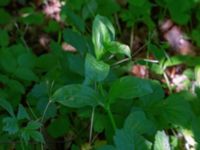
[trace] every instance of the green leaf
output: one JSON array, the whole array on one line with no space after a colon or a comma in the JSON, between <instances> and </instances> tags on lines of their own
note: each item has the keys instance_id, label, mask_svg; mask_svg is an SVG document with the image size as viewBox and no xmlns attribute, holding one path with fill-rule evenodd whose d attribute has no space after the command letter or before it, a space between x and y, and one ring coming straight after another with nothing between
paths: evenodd
<instances>
[{"instance_id":1,"label":"green leaf","mask_svg":"<svg viewBox=\"0 0 200 150\"><path fill-rule=\"evenodd\" d=\"M0 64L1 64L3 69L8 72L11 73L12 73L16 70L17 66L17 62L15 56L7 49L3 50L1 50L0 55Z\"/></svg>"},{"instance_id":2,"label":"green leaf","mask_svg":"<svg viewBox=\"0 0 200 150\"><path fill-rule=\"evenodd\" d=\"M92 28L92 40L94 45L96 57L99 59L104 55L105 51L103 45L104 43L108 43L114 40L115 38L115 31L113 26L110 21L106 18L102 16L97 15L94 20Z\"/></svg>"},{"instance_id":3,"label":"green leaf","mask_svg":"<svg viewBox=\"0 0 200 150\"><path fill-rule=\"evenodd\" d=\"M29 121L30 118L26 110L23 106L24 105L19 104L17 118L19 120L24 119L28 119Z\"/></svg>"},{"instance_id":4,"label":"green leaf","mask_svg":"<svg viewBox=\"0 0 200 150\"><path fill-rule=\"evenodd\" d=\"M1 98L0 101L0 106L3 107L13 118L15 116L14 113L13 109L11 105L8 101Z\"/></svg>"},{"instance_id":5,"label":"green leaf","mask_svg":"<svg viewBox=\"0 0 200 150\"><path fill-rule=\"evenodd\" d=\"M23 140L24 140L27 145L29 143L27 142L31 139L29 138L33 138L35 141L40 142L44 142L44 141L43 137L41 133L37 131L36 130L40 128L42 124L36 121L30 121L26 127L21 130L21 136Z\"/></svg>"},{"instance_id":6,"label":"green leaf","mask_svg":"<svg viewBox=\"0 0 200 150\"><path fill-rule=\"evenodd\" d=\"M100 104L100 99L98 95L94 90L89 87L83 85L77 84L73 84L71 85L67 85L63 87L62 87L56 91L53 95L52 100L56 102L61 103L62 105L74 108L78 108L87 106L91 106L94 107Z\"/></svg>"},{"instance_id":7,"label":"green leaf","mask_svg":"<svg viewBox=\"0 0 200 150\"><path fill-rule=\"evenodd\" d=\"M130 99L143 96L149 94L153 92L152 88L151 87L150 82L147 80L142 79L131 76L127 76L119 79L115 82L113 84L109 92L109 98L111 101L109 102L112 102L116 100L117 98Z\"/></svg>"},{"instance_id":8,"label":"green leaf","mask_svg":"<svg viewBox=\"0 0 200 150\"><path fill-rule=\"evenodd\" d=\"M105 145L99 148L96 149L98 150L115 150L117 149L110 145Z\"/></svg>"},{"instance_id":9,"label":"green leaf","mask_svg":"<svg viewBox=\"0 0 200 150\"><path fill-rule=\"evenodd\" d=\"M38 129L43 125L37 121L30 121L26 127L27 130L36 130Z\"/></svg>"},{"instance_id":10,"label":"green leaf","mask_svg":"<svg viewBox=\"0 0 200 150\"><path fill-rule=\"evenodd\" d=\"M41 25L43 23L44 19L44 14L42 14L42 13L35 10L31 7L25 7L21 10L20 11L21 15L22 13L22 17L20 17L20 20L23 22L21 23L32 25Z\"/></svg>"},{"instance_id":11,"label":"green leaf","mask_svg":"<svg viewBox=\"0 0 200 150\"><path fill-rule=\"evenodd\" d=\"M69 130L69 124L70 126L69 121L66 117L60 117L56 119L51 122L47 129L48 133L54 138L57 138L65 135Z\"/></svg>"},{"instance_id":12,"label":"green leaf","mask_svg":"<svg viewBox=\"0 0 200 150\"><path fill-rule=\"evenodd\" d=\"M169 142L169 138L165 133L164 131L158 131L155 137L154 150L171 150Z\"/></svg>"},{"instance_id":13,"label":"green leaf","mask_svg":"<svg viewBox=\"0 0 200 150\"><path fill-rule=\"evenodd\" d=\"M11 17L9 13L3 9L1 7L0 9L0 19L1 17L0 21L0 25L3 24L7 24L11 21Z\"/></svg>"},{"instance_id":14,"label":"green leaf","mask_svg":"<svg viewBox=\"0 0 200 150\"><path fill-rule=\"evenodd\" d=\"M79 30L82 32L86 31L85 30L85 24L83 20L77 15L68 7L66 6L68 5L65 5L62 10L62 15L66 15L67 19L67 21L73 25Z\"/></svg>"},{"instance_id":15,"label":"green leaf","mask_svg":"<svg viewBox=\"0 0 200 150\"><path fill-rule=\"evenodd\" d=\"M98 8L97 6L97 12L102 15L104 16L108 16L110 17L119 11L120 9L119 3L115 0L105 0L107 1L100 0L96 0ZM112 5L112 9L111 7Z\"/></svg>"},{"instance_id":16,"label":"green leaf","mask_svg":"<svg viewBox=\"0 0 200 150\"><path fill-rule=\"evenodd\" d=\"M22 94L25 92L25 87L21 84L23 83L18 82L20 81L10 79L5 82L7 83L9 88L14 91L18 92Z\"/></svg>"},{"instance_id":17,"label":"green leaf","mask_svg":"<svg viewBox=\"0 0 200 150\"><path fill-rule=\"evenodd\" d=\"M192 112L191 108L188 102L187 101L187 92L185 92L183 93L175 94L171 95L165 100L163 102L161 108L162 108L162 112L160 112L161 115L164 121L165 119L166 121L175 125L179 125L184 126L188 125L191 121L193 115Z\"/></svg>"},{"instance_id":18,"label":"green leaf","mask_svg":"<svg viewBox=\"0 0 200 150\"><path fill-rule=\"evenodd\" d=\"M37 142L39 142L44 143L44 139L42 134L38 131L31 131L29 132L30 136L31 137Z\"/></svg>"},{"instance_id":19,"label":"green leaf","mask_svg":"<svg viewBox=\"0 0 200 150\"><path fill-rule=\"evenodd\" d=\"M145 0L127 0L131 3L130 4L140 7L147 1Z\"/></svg>"},{"instance_id":20,"label":"green leaf","mask_svg":"<svg viewBox=\"0 0 200 150\"><path fill-rule=\"evenodd\" d=\"M29 53L23 53L23 54L19 56L17 60L19 65L21 66L19 67L32 68L34 67L36 62L36 58L33 54Z\"/></svg>"},{"instance_id":21,"label":"green leaf","mask_svg":"<svg viewBox=\"0 0 200 150\"><path fill-rule=\"evenodd\" d=\"M80 34L69 29L65 29L63 32L63 37L65 42L67 42L67 43L72 45L74 47L81 53L83 53L87 51L88 47L87 48L87 43L83 36L80 35Z\"/></svg>"},{"instance_id":22,"label":"green leaf","mask_svg":"<svg viewBox=\"0 0 200 150\"><path fill-rule=\"evenodd\" d=\"M86 3L82 10L82 15L84 19L85 20L91 17L95 14L96 11L98 6L96 0L91 0L87 3Z\"/></svg>"},{"instance_id":23,"label":"green leaf","mask_svg":"<svg viewBox=\"0 0 200 150\"><path fill-rule=\"evenodd\" d=\"M108 76L110 68L110 66L102 61L99 61L95 59L92 55L88 54L86 55L85 64L85 76L86 78L91 80L94 81L98 81L98 82L102 81Z\"/></svg>"},{"instance_id":24,"label":"green leaf","mask_svg":"<svg viewBox=\"0 0 200 150\"><path fill-rule=\"evenodd\" d=\"M105 50L111 52L109 53L118 54L123 54L129 57L130 59L131 57L131 52L129 46L125 45L115 41L111 41L113 42L105 43L104 46Z\"/></svg>"},{"instance_id":25,"label":"green leaf","mask_svg":"<svg viewBox=\"0 0 200 150\"><path fill-rule=\"evenodd\" d=\"M115 136L114 135L114 140L116 147L117 150L149 150L151 149L149 144L145 139L138 135L132 132L126 131L123 129L119 130L117 130Z\"/></svg>"},{"instance_id":26,"label":"green leaf","mask_svg":"<svg viewBox=\"0 0 200 150\"><path fill-rule=\"evenodd\" d=\"M0 46L3 47L8 46L9 42L9 36L7 32L8 31L3 30L0 30Z\"/></svg>"},{"instance_id":27,"label":"green leaf","mask_svg":"<svg viewBox=\"0 0 200 150\"><path fill-rule=\"evenodd\" d=\"M10 0L2 0L4 1L0 1L0 6L5 6L9 4L10 2Z\"/></svg>"},{"instance_id":28,"label":"green leaf","mask_svg":"<svg viewBox=\"0 0 200 150\"><path fill-rule=\"evenodd\" d=\"M13 134L17 133L19 129L17 121L18 120L14 117L7 117L3 119L3 125L4 123L3 130L4 131L5 131L9 133L9 134Z\"/></svg>"},{"instance_id":29,"label":"green leaf","mask_svg":"<svg viewBox=\"0 0 200 150\"><path fill-rule=\"evenodd\" d=\"M156 129L152 122L146 118L146 116L144 112L142 111L136 111L131 113L130 113L128 117L126 118L124 126L125 130L127 130L127 132L135 132L139 134L148 134L153 135L156 130Z\"/></svg>"},{"instance_id":30,"label":"green leaf","mask_svg":"<svg viewBox=\"0 0 200 150\"><path fill-rule=\"evenodd\" d=\"M17 68L17 70L15 72L15 76L21 79L28 81L37 81L38 79L38 78L33 71L28 68Z\"/></svg>"}]
</instances>

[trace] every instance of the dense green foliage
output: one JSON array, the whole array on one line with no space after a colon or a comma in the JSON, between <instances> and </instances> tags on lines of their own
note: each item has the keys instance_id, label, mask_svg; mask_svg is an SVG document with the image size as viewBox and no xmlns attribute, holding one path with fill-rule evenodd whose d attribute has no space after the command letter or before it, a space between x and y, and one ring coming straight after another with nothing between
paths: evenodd
<instances>
[{"instance_id":1,"label":"dense green foliage","mask_svg":"<svg viewBox=\"0 0 200 150\"><path fill-rule=\"evenodd\" d=\"M169 46L161 41L158 32L159 21L169 17L178 25L183 27L195 46L200 46L200 17L199 0L80 0L65 0L60 13L61 21L47 18L35 1L21 0L0 0L0 7L0 113L0 150L8 149L25 150L55 149L88 150L92 149L103 150L165 150L200 149L200 88L200 59L198 55L193 56L171 55ZM162 76L166 81L166 68L184 63L185 69L184 74L188 77L185 84L186 88L179 92L175 92L168 82L162 82ZM140 28L144 29L146 34L144 38L145 50L143 54L147 59L151 54L156 59L156 63L148 61L140 56L136 57L134 51L130 48L129 37L134 29L136 33ZM145 65L156 77L143 79L130 75L130 68L137 64ZM43 47L38 43L39 39L42 34L48 35L50 41ZM66 51L62 46L63 41L74 48L77 52Z\"/></svg>"}]
</instances>

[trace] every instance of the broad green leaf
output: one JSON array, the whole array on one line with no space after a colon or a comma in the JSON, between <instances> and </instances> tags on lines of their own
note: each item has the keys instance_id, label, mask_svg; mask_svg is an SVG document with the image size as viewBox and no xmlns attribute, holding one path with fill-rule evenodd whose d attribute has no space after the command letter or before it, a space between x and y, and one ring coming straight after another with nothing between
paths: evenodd
<instances>
[{"instance_id":1,"label":"broad green leaf","mask_svg":"<svg viewBox=\"0 0 200 150\"><path fill-rule=\"evenodd\" d=\"M72 45L74 47L82 54L87 51L88 47L87 48L87 43L83 36L82 36L78 33L69 29L65 29L63 32L63 37L65 42L67 42L67 43Z\"/></svg>"},{"instance_id":2,"label":"broad green leaf","mask_svg":"<svg viewBox=\"0 0 200 150\"><path fill-rule=\"evenodd\" d=\"M105 145L103 146L99 147L101 148L97 148L97 150L115 150L117 149L113 147L115 146L107 145Z\"/></svg>"},{"instance_id":3,"label":"broad green leaf","mask_svg":"<svg viewBox=\"0 0 200 150\"><path fill-rule=\"evenodd\" d=\"M123 129L119 130L117 130L115 135L114 138L114 142L116 146L116 149L119 150L148 150L152 149L149 147L151 147L149 142L148 142L143 138L137 134L136 134L132 132L127 131Z\"/></svg>"},{"instance_id":4,"label":"broad green leaf","mask_svg":"<svg viewBox=\"0 0 200 150\"><path fill-rule=\"evenodd\" d=\"M3 108L13 117L15 116L14 113L13 109L11 105L8 101L1 98L0 101L0 106Z\"/></svg>"},{"instance_id":5,"label":"broad green leaf","mask_svg":"<svg viewBox=\"0 0 200 150\"><path fill-rule=\"evenodd\" d=\"M140 97L141 101L142 99L145 105L146 104L153 100L159 101L163 99L165 95L164 91L161 85L158 81L150 80L152 81L149 81L151 85L153 92L147 95Z\"/></svg>"},{"instance_id":6,"label":"broad green leaf","mask_svg":"<svg viewBox=\"0 0 200 150\"><path fill-rule=\"evenodd\" d=\"M48 99L48 98L47 94L45 97L40 97L37 103L36 109L42 116L44 113L44 111L48 104L48 108L46 110L44 117L44 119L54 118L56 116L57 110L55 103L50 103Z\"/></svg>"},{"instance_id":7,"label":"broad green leaf","mask_svg":"<svg viewBox=\"0 0 200 150\"><path fill-rule=\"evenodd\" d=\"M86 31L85 30L85 24L83 20L77 15L68 7L66 6L68 5L65 5L62 10L62 16L66 15L67 19L67 21L73 25L79 30L82 32Z\"/></svg>"},{"instance_id":8,"label":"broad green leaf","mask_svg":"<svg viewBox=\"0 0 200 150\"><path fill-rule=\"evenodd\" d=\"M130 4L140 7L147 1L145 0L127 0L131 3Z\"/></svg>"},{"instance_id":9,"label":"broad green leaf","mask_svg":"<svg viewBox=\"0 0 200 150\"><path fill-rule=\"evenodd\" d=\"M4 131L5 131L9 133L10 134L14 134L18 132L19 128L17 121L18 120L14 117L7 117L3 119L3 125L4 123L3 130Z\"/></svg>"},{"instance_id":10,"label":"broad green leaf","mask_svg":"<svg viewBox=\"0 0 200 150\"><path fill-rule=\"evenodd\" d=\"M91 88L83 85L77 84L73 84L71 85L67 85L63 87L62 87L55 92L52 97L52 100L56 102L61 103L62 105L74 108L78 108L88 106L90 106L94 107L100 104L100 100L101 101L96 91L95 91Z\"/></svg>"},{"instance_id":11,"label":"broad green leaf","mask_svg":"<svg viewBox=\"0 0 200 150\"><path fill-rule=\"evenodd\" d=\"M146 118L146 116L144 112L142 111L133 111L135 112L131 112L127 118L126 118L124 126L125 130L127 130L127 132L134 132L140 134L148 134L153 135L156 130L156 129L152 122Z\"/></svg>"},{"instance_id":12,"label":"broad green leaf","mask_svg":"<svg viewBox=\"0 0 200 150\"><path fill-rule=\"evenodd\" d=\"M9 42L9 36L7 32L8 31L3 30L0 30L0 46L3 47L8 46Z\"/></svg>"},{"instance_id":13,"label":"broad green leaf","mask_svg":"<svg viewBox=\"0 0 200 150\"><path fill-rule=\"evenodd\" d=\"M0 55L0 63L3 69L8 72L11 73L12 73L16 70L17 66L17 63L16 58L13 53L10 53L12 52L8 50L10 49L4 49L6 50L1 50Z\"/></svg>"},{"instance_id":14,"label":"broad green leaf","mask_svg":"<svg viewBox=\"0 0 200 150\"><path fill-rule=\"evenodd\" d=\"M44 141L43 137L41 133L37 131L41 126L42 124L36 121L30 121L27 125L26 127L21 130L21 136L23 140L24 140L27 145L30 139L31 138L38 142L44 142Z\"/></svg>"},{"instance_id":15,"label":"broad green leaf","mask_svg":"<svg viewBox=\"0 0 200 150\"><path fill-rule=\"evenodd\" d=\"M84 58L79 55L81 54L75 54L77 55L71 54L69 53L67 57L67 58L69 65L69 69L75 73L80 74L78 75L84 76L84 62L85 64L84 60L85 62Z\"/></svg>"},{"instance_id":16,"label":"broad green leaf","mask_svg":"<svg viewBox=\"0 0 200 150\"><path fill-rule=\"evenodd\" d=\"M26 127L27 130L36 130L38 129L43 125L37 121L30 121Z\"/></svg>"},{"instance_id":17,"label":"broad green leaf","mask_svg":"<svg viewBox=\"0 0 200 150\"><path fill-rule=\"evenodd\" d=\"M44 143L44 139L42 134L38 131L30 131L29 133L31 138L32 138L37 142L39 142Z\"/></svg>"},{"instance_id":18,"label":"broad green leaf","mask_svg":"<svg viewBox=\"0 0 200 150\"><path fill-rule=\"evenodd\" d=\"M26 110L23 106L24 105L19 104L17 116L18 121L19 120L24 119L28 119L29 121L30 118Z\"/></svg>"},{"instance_id":19,"label":"broad green leaf","mask_svg":"<svg viewBox=\"0 0 200 150\"><path fill-rule=\"evenodd\" d=\"M49 26L44 27L44 30L49 33L50 33L54 32L52 33L57 32L61 29L59 28L61 28L58 22L54 20L49 20L48 25Z\"/></svg>"},{"instance_id":20,"label":"broad green leaf","mask_svg":"<svg viewBox=\"0 0 200 150\"><path fill-rule=\"evenodd\" d=\"M96 0L91 0L87 3L86 3L82 10L82 15L84 19L84 20L89 18L93 16L94 16L98 6Z\"/></svg>"},{"instance_id":21,"label":"broad green leaf","mask_svg":"<svg viewBox=\"0 0 200 150\"><path fill-rule=\"evenodd\" d=\"M129 57L130 59L131 55L131 52L129 46L125 45L115 41L111 41L113 42L105 43L104 46L105 50L111 52L109 53L118 54L123 54Z\"/></svg>"},{"instance_id":22,"label":"broad green leaf","mask_svg":"<svg viewBox=\"0 0 200 150\"><path fill-rule=\"evenodd\" d=\"M104 46L103 45L104 43L108 43L114 40L115 36L115 31L113 26L108 19L102 16L97 15L94 20L92 28L92 40L94 45L96 57L99 59L105 54Z\"/></svg>"},{"instance_id":23,"label":"broad green leaf","mask_svg":"<svg viewBox=\"0 0 200 150\"><path fill-rule=\"evenodd\" d=\"M149 81L144 79L138 78L131 76L127 76L119 79L115 82L113 83L109 92L109 98L111 101L111 102L116 100L117 98L130 99L147 95L153 92L152 88Z\"/></svg>"},{"instance_id":24,"label":"broad green leaf","mask_svg":"<svg viewBox=\"0 0 200 150\"><path fill-rule=\"evenodd\" d=\"M165 133L164 131L158 131L155 137L154 150L171 150L169 142L169 138Z\"/></svg>"},{"instance_id":25,"label":"broad green leaf","mask_svg":"<svg viewBox=\"0 0 200 150\"><path fill-rule=\"evenodd\" d=\"M47 128L48 133L54 138L57 138L65 135L69 130L69 124L70 126L69 121L66 117L60 117L52 121L48 127Z\"/></svg>"},{"instance_id":26,"label":"broad green leaf","mask_svg":"<svg viewBox=\"0 0 200 150\"><path fill-rule=\"evenodd\" d=\"M32 68L34 67L36 62L36 58L33 54L29 53L23 53L23 54L19 56L17 60L19 65L21 66L19 67Z\"/></svg>"},{"instance_id":27,"label":"broad green leaf","mask_svg":"<svg viewBox=\"0 0 200 150\"><path fill-rule=\"evenodd\" d=\"M3 24L8 24L11 20L11 15L6 11L2 8L0 8L0 19L1 17L0 21L0 25Z\"/></svg>"},{"instance_id":28,"label":"broad green leaf","mask_svg":"<svg viewBox=\"0 0 200 150\"><path fill-rule=\"evenodd\" d=\"M109 74L110 66L102 61L99 61L91 55L89 54L86 55L85 64L85 76L86 78L91 80L94 81L99 81L99 82L104 80L108 75Z\"/></svg>"},{"instance_id":29,"label":"broad green leaf","mask_svg":"<svg viewBox=\"0 0 200 150\"><path fill-rule=\"evenodd\" d=\"M15 72L15 76L21 79L28 81L37 81L38 79L38 77L36 75L31 69L27 68L17 68L17 70Z\"/></svg>"},{"instance_id":30,"label":"broad green leaf","mask_svg":"<svg viewBox=\"0 0 200 150\"><path fill-rule=\"evenodd\" d=\"M102 15L111 17L111 16L115 14L113 13L117 13L120 9L119 3L115 0L105 0L107 1L101 0L96 0L98 8L97 6L97 12Z\"/></svg>"},{"instance_id":31,"label":"broad green leaf","mask_svg":"<svg viewBox=\"0 0 200 150\"><path fill-rule=\"evenodd\" d=\"M166 100L165 99L162 103L162 112L160 112L161 115L164 121L165 119L166 121L175 125L179 125L184 126L188 125L191 121L193 115L191 109L191 108L187 100L187 92L182 93L170 95Z\"/></svg>"},{"instance_id":32,"label":"broad green leaf","mask_svg":"<svg viewBox=\"0 0 200 150\"><path fill-rule=\"evenodd\" d=\"M23 21L21 22L25 24L36 25L41 25L43 23L44 19L44 14L43 14L40 12L36 11L31 7L25 7L21 9L20 12L22 15L20 18L20 20Z\"/></svg>"},{"instance_id":33,"label":"broad green leaf","mask_svg":"<svg viewBox=\"0 0 200 150\"><path fill-rule=\"evenodd\" d=\"M25 87L21 84L23 83L18 82L20 81L10 79L5 82L9 85L7 86L14 91L18 92L22 94L25 92Z\"/></svg>"}]
</instances>

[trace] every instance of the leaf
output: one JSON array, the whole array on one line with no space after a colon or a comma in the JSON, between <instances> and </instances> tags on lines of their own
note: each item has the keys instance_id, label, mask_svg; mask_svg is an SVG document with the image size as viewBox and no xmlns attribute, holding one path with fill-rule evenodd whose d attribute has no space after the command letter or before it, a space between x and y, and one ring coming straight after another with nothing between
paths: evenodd
<instances>
[{"instance_id":1,"label":"leaf","mask_svg":"<svg viewBox=\"0 0 200 150\"><path fill-rule=\"evenodd\" d=\"M103 45L104 43L108 43L114 40L115 36L115 31L113 26L109 20L107 18L97 15L94 20L93 22L92 31L92 39L94 46L95 52L97 59L99 59L104 55L105 51Z\"/></svg>"},{"instance_id":2,"label":"leaf","mask_svg":"<svg viewBox=\"0 0 200 150\"><path fill-rule=\"evenodd\" d=\"M145 0L129 0L129 2L133 5L140 7L147 1Z\"/></svg>"},{"instance_id":3,"label":"leaf","mask_svg":"<svg viewBox=\"0 0 200 150\"><path fill-rule=\"evenodd\" d=\"M15 56L7 49L3 50L1 50L0 55L0 63L3 69L8 72L11 73L12 73L16 70L17 66L17 62Z\"/></svg>"},{"instance_id":4,"label":"leaf","mask_svg":"<svg viewBox=\"0 0 200 150\"><path fill-rule=\"evenodd\" d=\"M70 124L69 125L69 121L66 117L62 117L62 116L58 118L54 120L53 120L47 128L48 133L54 138L56 138L64 136L69 130Z\"/></svg>"},{"instance_id":5,"label":"leaf","mask_svg":"<svg viewBox=\"0 0 200 150\"><path fill-rule=\"evenodd\" d=\"M0 6L5 6L9 4L10 2L10 0L2 0L4 1L0 1Z\"/></svg>"},{"instance_id":6,"label":"leaf","mask_svg":"<svg viewBox=\"0 0 200 150\"><path fill-rule=\"evenodd\" d=\"M67 85L63 87L62 87L55 92L52 97L52 100L56 102L60 103L65 106L74 108L78 108L87 106L91 106L94 107L100 104L100 99L98 95L94 90L89 87L83 85L77 84L73 84L71 85Z\"/></svg>"},{"instance_id":7,"label":"leaf","mask_svg":"<svg viewBox=\"0 0 200 150\"><path fill-rule=\"evenodd\" d=\"M9 42L9 36L7 32L8 31L3 30L0 30L0 46L3 47L8 46Z\"/></svg>"},{"instance_id":8,"label":"leaf","mask_svg":"<svg viewBox=\"0 0 200 150\"><path fill-rule=\"evenodd\" d=\"M7 118L3 118L3 122L4 126L3 127L3 131L5 131L9 133L9 134L13 134L17 133L19 129L17 121L18 120L14 117L5 117Z\"/></svg>"},{"instance_id":9,"label":"leaf","mask_svg":"<svg viewBox=\"0 0 200 150\"><path fill-rule=\"evenodd\" d=\"M104 46L105 50L111 52L109 53L118 54L124 54L130 58L131 58L131 52L129 46L125 45L115 41L111 41L113 42L105 43Z\"/></svg>"},{"instance_id":10,"label":"leaf","mask_svg":"<svg viewBox=\"0 0 200 150\"><path fill-rule=\"evenodd\" d=\"M80 34L69 29L65 29L63 33L63 37L65 42L66 42L74 47L82 54L87 51L88 47L87 48L87 43L83 36L80 35Z\"/></svg>"},{"instance_id":11,"label":"leaf","mask_svg":"<svg viewBox=\"0 0 200 150\"><path fill-rule=\"evenodd\" d=\"M35 141L39 142L44 143L44 139L42 134L38 131L30 131L29 133L31 138L32 137Z\"/></svg>"},{"instance_id":12,"label":"leaf","mask_svg":"<svg viewBox=\"0 0 200 150\"><path fill-rule=\"evenodd\" d=\"M138 97L144 96L153 92L152 88L151 87L150 82L147 80L142 79L131 76L127 76L119 79L115 82L113 83L109 92L109 96L110 102L112 102L116 100L117 98L130 99Z\"/></svg>"},{"instance_id":13,"label":"leaf","mask_svg":"<svg viewBox=\"0 0 200 150\"><path fill-rule=\"evenodd\" d=\"M22 14L22 18L21 16L20 19L22 22L22 23L32 25L41 25L43 23L44 19L44 14L42 14L42 13L35 10L31 7L25 7L21 9L20 12Z\"/></svg>"},{"instance_id":14,"label":"leaf","mask_svg":"<svg viewBox=\"0 0 200 150\"><path fill-rule=\"evenodd\" d=\"M98 6L97 8L97 12L102 15L111 17L111 16L115 14L113 13L117 13L120 9L120 5L119 7L118 1L112 0L108 0L104 1L100 0L96 0ZM111 8L112 5L112 10Z\"/></svg>"},{"instance_id":15,"label":"leaf","mask_svg":"<svg viewBox=\"0 0 200 150\"><path fill-rule=\"evenodd\" d=\"M82 15L84 19L85 20L91 17L95 14L96 11L98 6L96 0L91 0L87 3L86 3L82 10Z\"/></svg>"},{"instance_id":16,"label":"leaf","mask_svg":"<svg viewBox=\"0 0 200 150\"><path fill-rule=\"evenodd\" d=\"M30 121L26 127L27 130L36 130L38 129L43 125L37 121Z\"/></svg>"},{"instance_id":17,"label":"leaf","mask_svg":"<svg viewBox=\"0 0 200 150\"><path fill-rule=\"evenodd\" d=\"M65 5L63 8L61 13L64 15L66 14L66 15L68 22L72 23L72 25L74 25L79 31L84 32L85 30L85 24L83 20L77 15L68 7Z\"/></svg>"},{"instance_id":18,"label":"leaf","mask_svg":"<svg viewBox=\"0 0 200 150\"><path fill-rule=\"evenodd\" d=\"M98 150L115 150L117 149L110 145L105 145L99 148L96 149Z\"/></svg>"},{"instance_id":19,"label":"leaf","mask_svg":"<svg viewBox=\"0 0 200 150\"><path fill-rule=\"evenodd\" d=\"M40 128L42 124L36 121L30 121L25 128L21 130L21 136L23 140L24 140L27 145L31 137L32 138L36 141L39 142L44 142L44 141L43 137L41 133L37 131L36 130Z\"/></svg>"},{"instance_id":20,"label":"leaf","mask_svg":"<svg viewBox=\"0 0 200 150\"><path fill-rule=\"evenodd\" d=\"M3 24L8 24L11 20L11 16L8 12L1 8L0 9L0 19L1 17L0 21L0 25Z\"/></svg>"},{"instance_id":21,"label":"leaf","mask_svg":"<svg viewBox=\"0 0 200 150\"><path fill-rule=\"evenodd\" d=\"M23 53L23 54L19 56L17 60L19 65L21 66L19 67L29 68L33 68L35 66L36 60L35 56L33 54L29 53Z\"/></svg>"},{"instance_id":22,"label":"leaf","mask_svg":"<svg viewBox=\"0 0 200 150\"><path fill-rule=\"evenodd\" d=\"M13 118L15 116L14 113L13 109L11 105L8 101L1 98L0 101L0 106L3 107Z\"/></svg>"},{"instance_id":23,"label":"leaf","mask_svg":"<svg viewBox=\"0 0 200 150\"><path fill-rule=\"evenodd\" d=\"M164 131L158 131L155 137L154 150L171 150L169 142L169 138L165 133Z\"/></svg>"},{"instance_id":24,"label":"leaf","mask_svg":"<svg viewBox=\"0 0 200 150\"><path fill-rule=\"evenodd\" d=\"M151 149L149 145L150 144L146 142L145 139L144 139L140 136L132 132L125 131L124 129L120 129L122 130L117 130L115 135L114 138L114 142L116 146L116 149L119 150L149 150Z\"/></svg>"},{"instance_id":25,"label":"leaf","mask_svg":"<svg viewBox=\"0 0 200 150\"><path fill-rule=\"evenodd\" d=\"M182 93L170 95L166 100L163 101L161 108L162 106L162 111L160 113L161 117L162 115L163 120L167 120L166 121L175 125L179 125L184 126L188 125L191 121L193 115L192 114L191 108L189 104L186 99L187 97L187 92Z\"/></svg>"},{"instance_id":26,"label":"leaf","mask_svg":"<svg viewBox=\"0 0 200 150\"><path fill-rule=\"evenodd\" d=\"M19 81L10 79L5 82L7 83L9 88L13 90L22 94L25 92L25 88Z\"/></svg>"},{"instance_id":27,"label":"leaf","mask_svg":"<svg viewBox=\"0 0 200 150\"><path fill-rule=\"evenodd\" d=\"M17 70L15 72L15 76L21 79L28 81L37 81L38 79L38 77L36 75L31 69L27 68L17 68Z\"/></svg>"},{"instance_id":28,"label":"leaf","mask_svg":"<svg viewBox=\"0 0 200 150\"><path fill-rule=\"evenodd\" d=\"M142 111L134 111L133 113L132 111L126 119L125 122L124 127L127 132L134 132L140 134L148 134L153 135L156 130L156 129L152 122L146 118L146 116L144 112Z\"/></svg>"},{"instance_id":29,"label":"leaf","mask_svg":"<svg viewBox=\"0 0 200 150\"><path fill-rule=\"evenodd\" d=\"M99 61L95 59L92 55L88 54L86 55L85 64L85 76L86 78L91 80L94 81L98 81L98 82L102 81L108 76L110 68L110 66L102 61Z\"/></svg>"},{"instance_id":30,"label":"leaf","mask_svg":"<svg viewBox=\"0 0 200 150\"><path fill-rule=\"evenodd\" d=\"M30 118L26 110L23 106L24 105L19 104L17 118L19 120L24 119L28 119L29 121Z\"/></svg>"}]
</instances>

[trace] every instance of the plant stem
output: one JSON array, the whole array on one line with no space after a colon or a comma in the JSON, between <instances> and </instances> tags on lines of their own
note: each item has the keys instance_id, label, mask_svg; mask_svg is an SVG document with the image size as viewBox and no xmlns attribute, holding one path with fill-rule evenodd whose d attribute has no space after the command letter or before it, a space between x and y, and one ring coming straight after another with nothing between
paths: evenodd
<instances>
[{"instance_id":1,"label":"plant stem","mask_svg":"<svg viewBox=\"0 0 200 150\"><path fill-rule=\"evenodd\" d=\"M106 110L107 110L111 123L113 127L114 131L116 131L117 127L112 113L109 106L108 106Z\"/></svg>"},{"instance_id":2,"label":"plant stem","mask_svg":"<svg viewBox=\"0 0 200 150\"><path fill-rule=\"evenodd\" d=\"M90 145L92 141L93 127L94 121L95 107L93 107L92 110L91 119L90 123L90 127L89 140Z\"/></svg>"}]
</instances>

